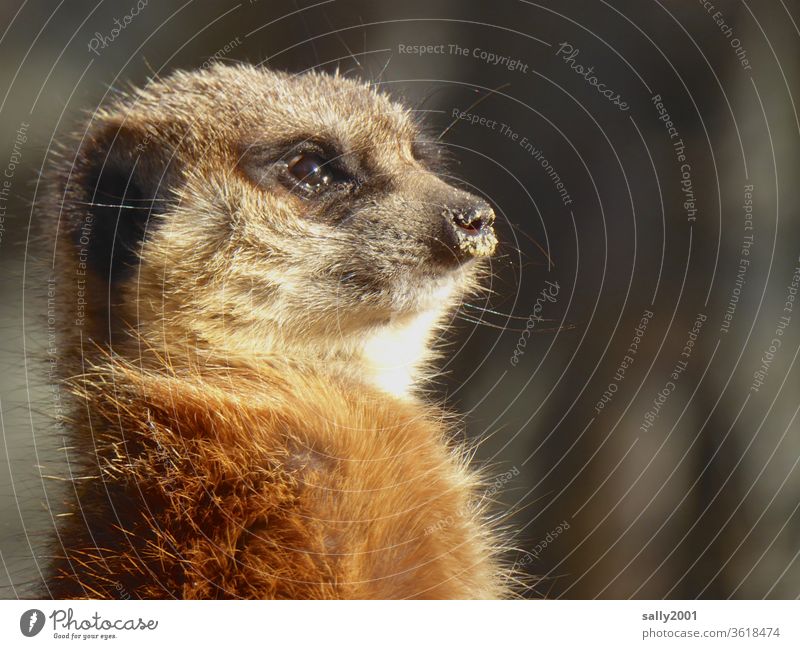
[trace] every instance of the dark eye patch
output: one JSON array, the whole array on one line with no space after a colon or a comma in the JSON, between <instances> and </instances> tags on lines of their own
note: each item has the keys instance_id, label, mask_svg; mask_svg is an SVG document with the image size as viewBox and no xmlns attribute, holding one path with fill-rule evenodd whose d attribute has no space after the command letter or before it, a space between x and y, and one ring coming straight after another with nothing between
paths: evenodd
<instances>
[{"instance_id":1,"label":"dark eye patch","mask_svg":"<svg viewBox=\"0 0 800 649\"><path fill-rule=\"evenodd\" d=\"M272 189L277 182L305 197L313 195L321 195L333 190L357 185L356 175L349 169L343 156L331 146L310 140L279 145L250 145L243 149L239 161L239 168L255 184L266 189Z\"/></svg>"}]
</instances>

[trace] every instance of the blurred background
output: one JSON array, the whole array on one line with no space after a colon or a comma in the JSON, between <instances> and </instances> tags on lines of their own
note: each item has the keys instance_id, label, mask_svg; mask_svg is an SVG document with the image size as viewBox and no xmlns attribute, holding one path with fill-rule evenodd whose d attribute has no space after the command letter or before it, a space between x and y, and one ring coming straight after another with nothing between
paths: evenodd
<instances>
[{"instance_id":1,"label":"blurred background","mask_svg":"<svg viewBox=\"0 0 800 649\"><path fill-rule=\"evenodd\" d=\"M47 252L36 246L31 207L39 198L37 179L53 141L105 100L110 90L215 60L246 61L284 70L335 69L372 80L416 109L457 161L453 173L496 206L503 249L493 263L491 296L462 305L445 340L448 358L435 388L453 409L468 413L464 435L481 440L477 460L491 477L487 494L514 537L513 562L536 578L526 596L560 598L795 598L800 596L800 371L800 304L793 302L800 271L800 119L800 2L794 0L734 1L620 0L576 2L503 0L303 1L136 0L90 1L6 0L0 7L0 174L0 503L0 597L26 597L40 586L43 548L64 505L65 441L57 424L60 394L47 375L46 278L37 269Z\"/></svg>"}]
</instances>

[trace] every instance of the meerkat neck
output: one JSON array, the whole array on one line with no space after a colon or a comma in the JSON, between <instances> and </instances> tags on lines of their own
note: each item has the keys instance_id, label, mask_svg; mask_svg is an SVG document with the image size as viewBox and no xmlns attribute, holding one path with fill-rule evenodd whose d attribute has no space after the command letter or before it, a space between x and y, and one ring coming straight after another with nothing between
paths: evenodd
<instances>
[{"instance_id":1,"label":"meerkat neck","mask_svg":"<svg viewBox=\"0 0 800 649\"><path fill-rule=\"evenodd\" d=\"M255 346L251 337L247 346L239 347L229 338L205 332L210 336L185 330L182 336L176 327L166 327L163 323L139 332L144 336L129 341L127 345L115 347L115 353L132 361L156 368L163 365L175 369L185 367L200 371L207 366L235 366L250 367L256 371L264 362L272 367L283 364L304 367L317 374L328 374L364 384L401 399L412 398L416 389L424 380L435 354L432 350L435 335L443 316L442 309L431 309L414 315L401 317L346 335L340 332L335 335L325 334L295 336L284 333L264 334ZM164 337L164 331L170 331L169 342Z\"/></svg>"},{"instance_id":2,"label":"meerkat neck","mask_svg":"<svg viewBox=\"0 0 800 649\"><path fill-rule=\"evenodd\" d=\"M432 356L431 347L432 339L441 317L440 313L434 310L425 312L406 320L391 323L377 329L370 335L366 337L361 348L363 378L381 390L397 397L403 398L411 395L414 387L420 382L422 373L428 366Z\"/></svg>"}]
</instances>

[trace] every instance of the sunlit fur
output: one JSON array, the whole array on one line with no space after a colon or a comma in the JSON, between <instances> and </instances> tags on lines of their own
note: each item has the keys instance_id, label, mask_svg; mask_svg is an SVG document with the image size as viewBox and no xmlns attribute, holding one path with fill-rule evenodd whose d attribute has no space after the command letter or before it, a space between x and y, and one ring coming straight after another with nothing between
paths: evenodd
<instances>
[{"instance_id":1,"label":"sunlit fur","mask_svg":"<svg viewBox=\"0 0 800 649\"><path fill-rule=\"evenodd\" d=\"M500 558L500 542L486 523L480 484L453 438L452 417L417 396L430 365L435 333L482 272L477 261L449 265L442 261L441 206L474 198L446 183L412 152L419 132L409 112L363 82L320 74L293 76L242 66L216 66L204 72L180 73L118 97L91 118L85 130L64 146L50 180L50 193L43 208L55 254L62 331L60 368L75 394L71 431L75 492L66 509L49 588L60 597L435 598L501 597L510 593ZM80 232L91 209L103 201L90 185L99 166L126 170L132 185L152 187L160 213L150 219L133 268L116 279L80 269ZM333 202L307 200L293 191L255 182L245 163L253 150L306 139L333 142L365 175L364 190ZM88 305L81 312L75 296L84 279Z\"/></svg>"}]
</instances>

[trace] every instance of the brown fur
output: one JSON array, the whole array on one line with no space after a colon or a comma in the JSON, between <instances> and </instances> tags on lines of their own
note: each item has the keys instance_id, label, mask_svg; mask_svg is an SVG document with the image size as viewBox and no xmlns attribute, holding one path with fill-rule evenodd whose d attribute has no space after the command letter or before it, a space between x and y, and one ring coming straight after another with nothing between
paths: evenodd
<instances>
[{"instance_id":1,"label":"brown fur","mask_svg":"<svg viewBox=\"0 0 800 649\"><path fill-rule=\"evenodd\" d=\"M452 236L451 209L480 201L442 181L413 150L421 136L409 112L363 84L324 75L291 76L244 67L214 67L209 72L181 73L120 98L92 119L85 133L63 151L46 208L55 240L63 335L61 369L76 394L72 428L75 489L49 587L55 597L430 598L482 598L508 595L497 538L484 521L479 482L452 437L447 414L417 397L436 327L474 283L480 269ZM274 180L273 148L307 140L332 142L358 181L332 198L303 198ZM132 259L107 263L108 247L88 246L113 224L122 229L141 204L155 209ZM485 249L493 247L491 230L481 240Z\"/></svg>"}]
</instances>

